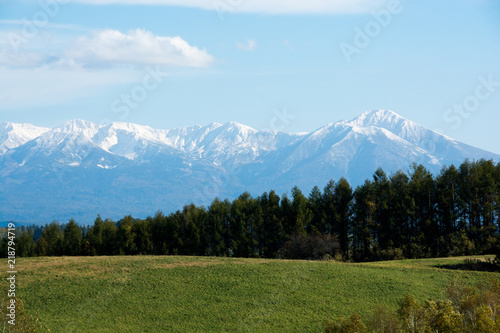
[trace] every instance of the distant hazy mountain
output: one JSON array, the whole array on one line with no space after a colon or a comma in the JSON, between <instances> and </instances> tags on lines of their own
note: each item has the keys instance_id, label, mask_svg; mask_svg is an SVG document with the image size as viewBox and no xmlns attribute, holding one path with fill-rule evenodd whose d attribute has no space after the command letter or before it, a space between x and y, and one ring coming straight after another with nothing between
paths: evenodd
<instances>
[{"instance_id":1,"label":"distant hazy mountain","mask_svg":"<svg viewBox=\"0 0 500 333\"><path fill-rule=\"evenodd\" d=\"M154 214L158 210L169 212L189 203L208 204L216 197L233 198L246 190L256 196L273 189L280 195L297 185L307 194L315 184L322 188L331 179L347 178L354 187L370 177L379 166L389 173L400 169L407 170L413 162L420 163L436 174L443 165L460 164L466 159L492 159L499 163L500 156L463 144L406 119L391 111L378 110L367 112L350 121L343 121L327 125L311 133L293 134L268 131L259 131L237 123L199 125L169 130L160 130L128 123L114 123L104 126L81 120L71 121L52 129L41 128L26 124L0 123L0 220L37 221L50 221L54 219L65 222L71 217L82 223L91 223L99 212L103 217L120 218L127 214L140 217Z\"/></svg>"}]
</instances>

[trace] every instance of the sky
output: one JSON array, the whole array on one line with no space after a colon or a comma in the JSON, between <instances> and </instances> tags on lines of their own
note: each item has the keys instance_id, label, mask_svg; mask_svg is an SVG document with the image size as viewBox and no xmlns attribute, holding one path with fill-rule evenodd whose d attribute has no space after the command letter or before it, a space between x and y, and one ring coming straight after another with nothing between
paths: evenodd
<instances>
[{"instance_id":1,"label":"sky","mask_svg":"<svg viewBox=\"0 0 500 333\"><path fill-rule=\"evenodd\" d=\"M175 0L0 0L0 120L53 127L71 119L83 119L102 124L118 121L130 122L162 129L235 121L255 128L295 132L309 132L329 123L351 119L368 110L389 108L404 117L470 145L500 154L500 1L489 0Z\"/></svg>"}]
</instances>

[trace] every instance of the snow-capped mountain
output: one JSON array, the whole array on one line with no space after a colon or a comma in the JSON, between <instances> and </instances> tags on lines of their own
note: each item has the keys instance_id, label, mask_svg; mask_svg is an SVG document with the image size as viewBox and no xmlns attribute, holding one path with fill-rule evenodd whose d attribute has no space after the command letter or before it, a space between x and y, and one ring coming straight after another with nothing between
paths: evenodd
<instances>
[{"instance_id":1,"label":"snow-capped mountain","mask_svg":"<svg viewBox=\"0 0 500 333\"><path fill-rule=\"evenodd\" d=\"M73 217L82 223L91 223L97 214L116 219L128 214L140 217L154 214L158 210L169 212L191 202L208 205L216 197L233 198L245 191L257 196L272 189L281 194L298 185L306 194L315 185L322 187L331 179L347 178L354 186L369 178L379 166L389 173L400 169L407 170L413 162L424 164L432 173L437 173L443 165L460 164L466 159L492 159L499 163L500 156L463 144L406 119L391 111L377 110L366 112L352 120L330 124L310 133L293 134L269 131L259 131L237 123L199 125L169 130L161 130L129 123L114 123L104 126L81 120L74 120L52 129L41 128L26 124L0 123L0 220L38 221L65 220Z\"/></svg>"},{"instance_id":2,"label":"snow-capped mountain","mask_svg":"<svg viewBox=\"0 0 500 333\"><path fill-rule=\"evenodd\" d=\"M49 128L37 127L30 124L19 124L7 122L2 122L0 125L0 154L4 154L7 150L15 148L35 138L48 131L49 131Z\"/></svg>"}]
</instances>

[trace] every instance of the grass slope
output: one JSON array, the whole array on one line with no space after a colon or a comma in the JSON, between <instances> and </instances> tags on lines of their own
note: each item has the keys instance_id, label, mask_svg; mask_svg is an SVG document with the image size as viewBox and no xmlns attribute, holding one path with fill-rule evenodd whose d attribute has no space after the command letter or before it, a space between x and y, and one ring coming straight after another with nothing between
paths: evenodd
<instances>
[{"instance_id":1,"label":"grass slope","mask_svg":"<svg viewBox=\"0 0 500 333\"><path fill-rule=\"evenodd\" d=\"M443 269L437 266L459 263L461 259L443 259L411 260L356 264L324 262L200 257L158 256L119 256L115 257L73 257L23 258L17 260L18 277L17 286L18 296L25 301L27 310L32 313L39 311L39 319L54 332L257 332L313 332L321 330L322 322L357 312L366 318L378 302L395 307L404 294L413 294L420 300L443 297L444 287L454 275L464 276L472 283L492 273L455 271Z\"/></svg>"}]
</instances>

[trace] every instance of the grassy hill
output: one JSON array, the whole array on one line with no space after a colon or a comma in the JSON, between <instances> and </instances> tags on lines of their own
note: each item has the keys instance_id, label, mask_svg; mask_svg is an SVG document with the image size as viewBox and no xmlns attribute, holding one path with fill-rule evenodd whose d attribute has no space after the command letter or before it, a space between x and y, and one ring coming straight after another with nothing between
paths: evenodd
<instances>
[{"instance_id":1,"label":"grassy hill","mask_svg":"<svg viewBox=\"0 0 500 333\"><path fill-rule=\"evenodd\" d=\"M39 310L39 319L54 332L255 332L313 332L321 330L322 322L357 312L366 318L377 303L386 304L395 308L402 295L413 294L420 300L443 297L444 287L454 275L464 276L471 284L493 273L449 270L440 267L459 263L464 258L414 260L353 264L326 262L171 256L117 256L113 257L66 257L22 258L17 261L18 276L17 285L18 297L25 301L27 310L31 313Z\"/></svg>"}]
</instances>

